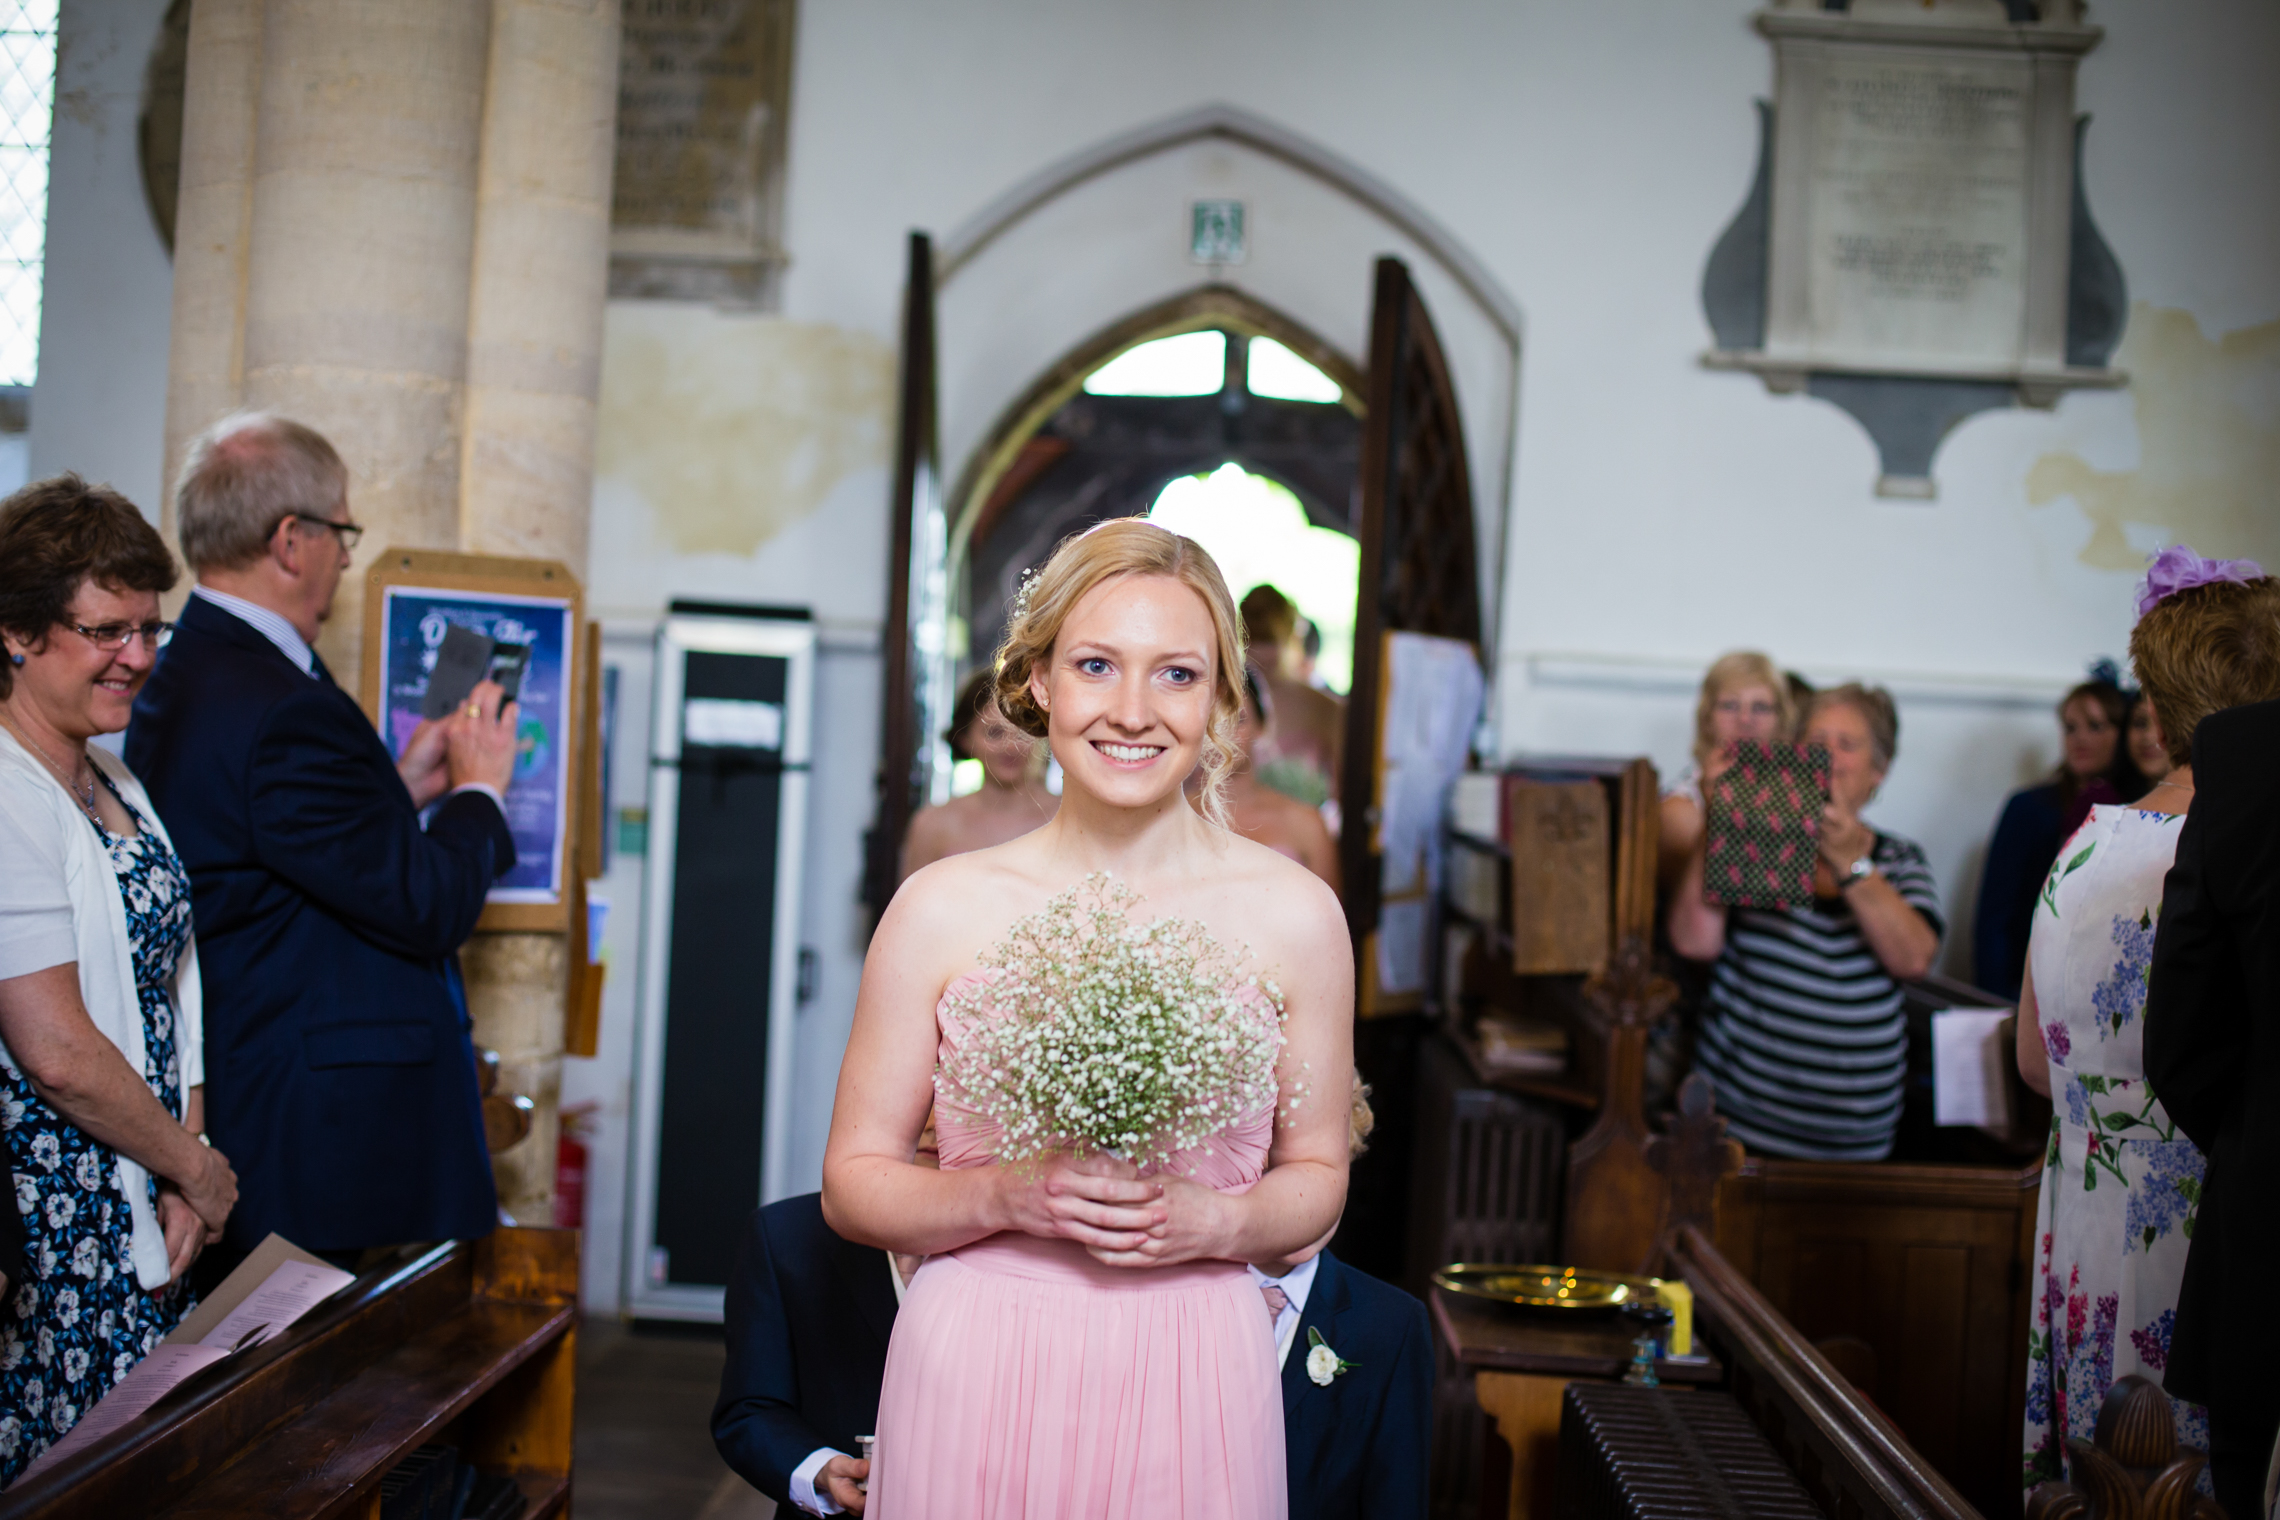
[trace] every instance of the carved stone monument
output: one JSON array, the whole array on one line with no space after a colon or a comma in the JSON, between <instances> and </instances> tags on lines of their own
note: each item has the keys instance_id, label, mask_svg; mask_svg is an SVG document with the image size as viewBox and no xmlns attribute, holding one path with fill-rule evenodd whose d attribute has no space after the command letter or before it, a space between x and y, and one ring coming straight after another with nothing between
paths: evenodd
<instances>
[{"instance_id":1,"label":"carved stone monument","mask_svg":"<svg viewBox=\"0 0 2280 1520\"><path fill-rule=\"evenodd\" d=\"M1832 11L1819 0L1773 0L1755 19L1776 50L1776 93L1757 187L1713 257L1704 292L1719 342L1706 363L1757 372L1775 392L1810 391L1852 410L1876 438L1885 462L1880 494L1930 496L1930 458L1946 428L1972 411L2015 402L2048 407L2067 388L2121 383L2104 361L2119 333L2119 272L2090 222L2076 183L2075 66L2103 35L2081 21L2079 0L1861 0Z\"/></svg>"},{"instance_id":2,"label":"carved stone monument","mask_svg":"<svg viewBox=\"0 0 2280 1520\"><path fill-rule=\"evenodd\" d=\"M784 256L781 245L782 188L795 0L624 0L611 247L611 296L699 300L729 305L772 307Z\"/></svg>"}]
</instances>

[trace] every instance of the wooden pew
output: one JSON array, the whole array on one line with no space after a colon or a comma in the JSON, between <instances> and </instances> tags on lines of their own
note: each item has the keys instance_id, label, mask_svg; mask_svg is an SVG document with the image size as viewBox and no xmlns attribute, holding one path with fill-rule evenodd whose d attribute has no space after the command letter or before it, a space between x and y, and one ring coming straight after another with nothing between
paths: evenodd
<instances>
[{"instance_id":1,"label":"wooden pew","mask_svg":"<svg viewBox=\"0 0 2280 1520\"><path fill-rule=\"evenodd\" d=\"M1805 1341L1844 1358L1852 1379L1908 1437L1910 1445L1991 1515L2018 1506L2038 1165L2015 1168L1803 1162L1753 1156L1721 1190L1715 1236L1723 1257Z\"/></svg>"},{"instance_id":2,"label":"wooden pew","mask_svg":"<svg viewBox=\"0 0 2280 1520\"><path fill-rule=\"evenodd\" d=\"M1776 1309L1695 1225L1681 1225L1664 1261L1665 1275L1683 1278L1693 1293L1697 1364L1660 1363L1667 1397L1730 1399L1830 1520L1981 1520L1982 1514L1908 1439L1907 1435ZM1480 1514L1526 1520L1587 1514L1578 1495L1607 1492L1607 1452L1593 1452L1559 1422L1574 1383L1611 1383L1622 1371L1627 1330L1611 1322L1553 1323L1467 1303L1444 1293L1435 1295L1435 1324L1459 1362L1477 1372L1480 1397L1513 1455L1481 1493ZM1672 1461L1702 1460L1708 1453L1667 1450L1654 1454ZM1987 1516L2015 1513L2016 1496Z\"/></svg>"},{"instance_id":3,"label":"wooden pew","mask_svg":"<svg viewBox=\"0 0 2280 1520\"><path fill-rule=\"evenodd\" d=\"M1672 1264L1695 1294L1695 1328L1729 1371L1728 1390L1826 1514L1838 1520L1979 1520L1980 1513L1909 1441L1899 1426L1859 1392L1696 1227L1681 1228L1671 1250Z\"/></svg>"},{"instance_id":4,"label":"wooden pew","mask_svg":"<svg viewBox=\"0 0 2280 1520\"><path fill-rule=\"evenodd\" d=\"M571 1476L579 1234L568 1230L505 1228L474 1242L447 1242L368 1274L272 1341L199 1373L127 1425L0 1493L0 1520L117 1520L127 1516L198 1520L258 1515L267 1520L378 1520L381 1477L423 1443L450 1444L480 1471L512 1474L528 1499L527 1520L567 1513Z\"/></svg>"},{"instance_id":5,"label":"wooden pew","mask_svg":"<svg viewBox=\"0 0 2280 1520\"><path fill-rule=\"evenodd\" d=\"M1906 1432L1912 1448L1991 1514L2017 1505L2034 1219L2049 1105L2014 1086L2014 1131L2005 1137L1934 1125L1930 1068L1932 1015L1940 1008L1997 1005L1978 991L1932 976L1904 986L1911 1066L1895 1161L1862 1165L1756 1158L1714 1187L1714 1200L1675 1197L1660 1132L1673 1122L1643 1092L1649 1032L1666 1017L1675 993L1653 948L1656 813L1653 770L1644 761L1568 760L1520 764L1499 780L1501 840L1490 846L1453 832L1452 848L1489 857L1493 870L1452 873L1452 893L1480 900L1452 903L1446 918L1477 933L1449 999L1449 1042L1466 1070L1440 1080L1449 1112L1489 1097L1537 1105L1505 1123L1515 1142L1549 1126L1540 1106L1558 1103L1567 1135L1555 1241L1546 1188L1506 1189L1527 1217L1479 1217L1462 1206L1485 1189L1466 1173L1463 1126L1451 1122L1446 1143L1427 1133L1418 1149L1409 1284L1420 1291L1429 1266L1507 1239L1539 1241L1552 1261L1632 1273L1652 1272L1682 1222L1707 1226L1725 1256L1795 1328ZM1508 1077L1489 1068L1469 1023L1483 1012L1554 1022L1571 1032L1571 1067L1557 1076ZM1563 850L1551 827L1520 828L1527 807L1557 809L1563 790L1589 778L1605 792L1590 838ZM1599 935L1590 975L1560 975L1542 943L1586 926ZM1550 911L1570 896L1594 903L1587 925ZM1455 1364L1445 1367L1444 1405L1462 1405Z\"/></svg>"},{"instance_id":6,"label":"wooden pew","mask_svg":"<svg viewBox=\"0 0 2280 1520\"><path fill-rule=\"evenodd\" d=\"M2133 1373L2116 1380L2101 1406L2090 1442L2074 1436L2067 1440L2073 1482L2047 1481L2036 1488L2028 1500L2027 1520L2183 1520L2225 1520L2224 1512L2214 1499L2198 1493L2196 1488L2209 1454L2177 1444L2173 1403L2159 1386Z\"/></svg>"}]
</instances>

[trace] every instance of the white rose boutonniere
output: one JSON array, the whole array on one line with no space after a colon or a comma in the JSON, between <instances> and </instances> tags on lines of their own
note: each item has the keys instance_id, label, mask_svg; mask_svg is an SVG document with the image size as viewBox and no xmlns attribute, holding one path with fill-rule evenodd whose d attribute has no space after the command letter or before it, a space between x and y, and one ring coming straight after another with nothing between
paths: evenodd
<instances>
[{"instance_id":1,"label":"white rose boutonniere","mask_svg":"<svg viewBox=\"0 0 2280 1520\"><path fill-rule=\"evenodd\" d=\"M1324 1341L1318 1327L1308 1326L1307 1334L1309 1346L1304 1368L1312 1382L1319 1386L1328 1387L1336 1377L1343 1375L1356 1365L1343 1359Z\"/></svg>"}]
</instances>

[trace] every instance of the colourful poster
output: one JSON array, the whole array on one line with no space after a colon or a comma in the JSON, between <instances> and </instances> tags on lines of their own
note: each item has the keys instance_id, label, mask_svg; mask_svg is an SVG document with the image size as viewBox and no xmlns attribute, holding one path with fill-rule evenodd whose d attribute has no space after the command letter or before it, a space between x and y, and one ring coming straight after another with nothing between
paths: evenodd
<instances>
[{"instance_id":1,"label":"colourful poster","mask_svg":"<svg viewBox=\"0 0 2280 1520\"><path fill-rule=\"evenodd\" d=\"M516 866L496 883L489 895L492 902L553 904L562 900L570 777L570 603L562 599L389 586L382 613L383 663L383 735L392 753L400 754L419 722L428 683L447 629L455 624L503 644L528 646L530 652L519 693L518 753L504 808L517 852Z\"/></svg>"}]
</instances>

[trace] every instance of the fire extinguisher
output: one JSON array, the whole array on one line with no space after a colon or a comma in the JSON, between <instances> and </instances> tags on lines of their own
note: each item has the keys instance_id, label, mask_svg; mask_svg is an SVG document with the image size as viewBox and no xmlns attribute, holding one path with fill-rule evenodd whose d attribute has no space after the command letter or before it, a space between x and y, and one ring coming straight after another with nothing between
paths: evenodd
<instances>
[{"instance_id":1,"label":"fire extinguisher","mask_svg":"<svg viewBox=\"0 0 2280 1520\"><path fill-rule=\"evenodd\" d=\"M592 1136L598 1105L587 1101L561 1110L557 1146L557 1162L554 1195L554 1222L558 1228L583 1229L586 1185L590 1155L588 1142Z\"/></svg>"}]
</instances>

